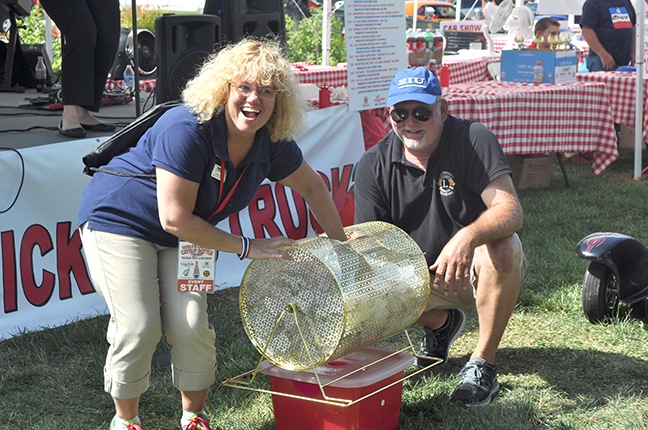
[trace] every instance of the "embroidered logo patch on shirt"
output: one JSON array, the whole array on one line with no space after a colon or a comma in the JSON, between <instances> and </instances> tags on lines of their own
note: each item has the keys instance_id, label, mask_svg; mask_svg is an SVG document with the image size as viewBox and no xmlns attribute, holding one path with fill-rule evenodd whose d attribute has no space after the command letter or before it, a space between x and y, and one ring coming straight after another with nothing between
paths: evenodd
<instances>
[{"instance_id":1,"label":"embroidered logo patch on shirt","mask_svg":"<svg viewBox=\"0 0 648 430\"><path fill-rule=\"evenodd\" d=\"M632 24L629 13L625 7L616 7L608 9L611 15L611 19L615 29L632 28Z\"/></svg>"},{"instance_id":2,"label":"embroidered logo patch on shirt","mask_svg":"<svg viewBox=\"0 0 648 430\"><path fill-rule=\"evenodd\" d=\"M454 177L452 173L445 171L440 174L439 180L437 182L440 192L442 196L449 196L453 194L455 185Z\"/></svg>"}]
</instances>

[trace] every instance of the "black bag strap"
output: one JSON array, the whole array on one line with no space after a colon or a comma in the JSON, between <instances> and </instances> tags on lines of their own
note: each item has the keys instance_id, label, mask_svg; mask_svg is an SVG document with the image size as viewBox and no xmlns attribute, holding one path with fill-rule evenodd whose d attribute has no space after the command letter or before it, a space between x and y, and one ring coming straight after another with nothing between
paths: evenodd
<instances>
[{"instance_id":1,"label":"black bag strap","mask_svg":"<svg viewBox=\"0 0 648 430\"><path fill-rule=\"evenodd\" d=\"M129 148L135 146L139 140L144 134L167 110L181 105L181 101L176 100L158 104L141 115L126 127L108 138L101 144L83 157L84 168L83 173L92 176L96 172L101 172L108 173L120 176L137 177L155 177L155 175L143 175L115 172L99 168L107 163L114 157L124 152Z\"/></svg>"}]
</instances>

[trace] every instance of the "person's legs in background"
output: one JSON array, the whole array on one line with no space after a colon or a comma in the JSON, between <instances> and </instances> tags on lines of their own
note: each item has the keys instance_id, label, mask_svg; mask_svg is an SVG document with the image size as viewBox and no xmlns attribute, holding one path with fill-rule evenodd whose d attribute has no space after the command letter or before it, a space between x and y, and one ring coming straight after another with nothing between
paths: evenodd
<instances>
[{"instance_id":1,"label":"person's legs in background","mask_svg":"<svg viewBox=\"0 0 648 430\"><path fill-rule=\"evenodd\" d=\"M40 3L63 34L65 41L62 54L62 88L64 108L59 130L66 137L85 137L84 124L89 129L104 131L114 130L114 125L108 124L102 127L102 122L92 116L89 111L97 112L100 107L108 71L118 48L120 33L120 21L119 2L115 0L45 0Z\"/></svg>"},{"instance_id":2,"label":"person's legs in background","mask_svg":"<svg viewBox=\"0 0 648 430\"><path fill-rule=\"evenodd\" d=\"M79 112L79 120L82 125L90 125L100 123L97 119L90 115L88 111L98 112L101 104L102 98L106 83L107 76L111 68L118 50L120 37L120 16L119 3L114 0L86 0L89 11L94 20L97 33L94 51L94 70L92 87L93 89L93 101L89 104L80 103L80 107L85 111Z\"/></svg>"}]
</instances>

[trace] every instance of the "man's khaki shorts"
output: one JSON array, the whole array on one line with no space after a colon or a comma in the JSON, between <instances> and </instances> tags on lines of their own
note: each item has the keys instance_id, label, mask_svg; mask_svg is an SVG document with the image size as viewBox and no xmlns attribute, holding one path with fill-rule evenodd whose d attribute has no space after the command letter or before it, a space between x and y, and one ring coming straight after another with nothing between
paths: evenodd
<instances>
[{"instance_id":1,"label":"man's khaki shorts","mask_svg":"<svg viewBox=\"0 0 648 430\"><path fill-rule=\"evenodd\" d=\"M465 290L460 290L457 296L450 295L446 297L443 293L443 282L438 290L432 287L433 278L431 276L431 288L430 297L425 311L433 309L457 309L471 307L475 307L476 287L477 276L475 266L475 260L473 259L471 268L470 285L473 287ZM523 279L528 265L527 259L523 251L521 242L517 232L513 236L519 243L521 251L520 256L520 279Z\"/></svg>"}]
</instances>

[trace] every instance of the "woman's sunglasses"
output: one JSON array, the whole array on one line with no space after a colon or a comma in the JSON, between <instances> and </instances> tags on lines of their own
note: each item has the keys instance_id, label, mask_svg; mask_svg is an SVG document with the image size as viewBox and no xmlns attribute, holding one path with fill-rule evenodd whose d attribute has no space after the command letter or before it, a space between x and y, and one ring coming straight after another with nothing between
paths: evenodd
<instances>
[{"instance_id":1,"label":"woman's sunglasses","mask_svg":"<svg viewBox=\"0 0 648 430\"><path fill-rule=\"evenodd\" d=\"M432 115L432 110L426 107L416 107L411 111L413 116L417 121L424 122L428 121ZM409 116L409 111L403 108L396 108L391 111L390 114L391 117L394 122L399 123L406 121Z\"/></svg>"}]
</instances>

